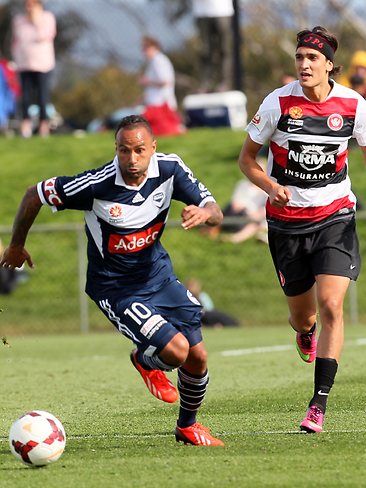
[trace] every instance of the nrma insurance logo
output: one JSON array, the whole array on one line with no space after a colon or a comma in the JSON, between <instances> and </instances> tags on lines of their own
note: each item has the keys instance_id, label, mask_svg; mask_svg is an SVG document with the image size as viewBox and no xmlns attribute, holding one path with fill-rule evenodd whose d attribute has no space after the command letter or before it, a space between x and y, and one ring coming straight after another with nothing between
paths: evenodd
<instances>
[{"instance_id":1,"label":"nrma insurance logo","mask_svg":"<svg viewBox=\"0 0 366 488\"><path fill-rule=\"evenodd\" d=\"M336 165L339 146L334 144L309 144L297 141L290 141L287 162L287 166L285 172L288 176L305 180L322 180L331 178L336 173Z\"/></svg>"}]
</instances>

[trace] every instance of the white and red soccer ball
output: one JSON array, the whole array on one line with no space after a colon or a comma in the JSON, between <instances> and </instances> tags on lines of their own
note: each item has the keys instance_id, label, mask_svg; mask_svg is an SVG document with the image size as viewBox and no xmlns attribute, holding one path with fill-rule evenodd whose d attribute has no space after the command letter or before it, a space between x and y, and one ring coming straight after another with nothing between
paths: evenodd
<instances>
[{"instance_id":1,"label":"white and red soccer ball","mask_svg":"<svg viewBox=\"0 0 366 488\"><path fill-rule=\"evenodd\" d=\"M44 466L58 460L64 451L66 443L66 437L63 425L55 416L46 411L34 410L26 413L19 418L12 424L9 435L9 442L11 451L14 456L28 466Z\"/></svg>"}]
</instances>

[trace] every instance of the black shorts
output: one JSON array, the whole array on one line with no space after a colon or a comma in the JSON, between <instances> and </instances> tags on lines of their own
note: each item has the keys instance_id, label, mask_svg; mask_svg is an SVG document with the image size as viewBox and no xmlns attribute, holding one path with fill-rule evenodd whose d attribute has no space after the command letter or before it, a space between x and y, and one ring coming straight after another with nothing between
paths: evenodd
<instances>
[{"instance_id":1,"label":"black shorts","mask_svg":"<svg viewBox=\"0 0 366 488\"><path fill-rule=\"evenodd\" d=\"M270 250L280 283L286 296L296 296L305 292L311 288L315 282L315 277L320 274L343 276L348 277L352 280L356 280L360 272L361 262L358 239L356 231L355 219L335 223L311 233L301 234L285 234L269 230L268 235Z\"/></svg>"}]
</instances>

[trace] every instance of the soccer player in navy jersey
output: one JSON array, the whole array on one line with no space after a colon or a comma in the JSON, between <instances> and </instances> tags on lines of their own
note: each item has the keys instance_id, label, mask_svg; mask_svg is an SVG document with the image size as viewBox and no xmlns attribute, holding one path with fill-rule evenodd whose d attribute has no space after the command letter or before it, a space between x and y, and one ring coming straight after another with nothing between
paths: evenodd
<instances>
[{"instance_id":1,"label":"soccer player in navy jersey","mask_svg":"<svg viewBox=\"0 0 366 488\"><path fill-rule=\"evenodd\" d=\"M173 198L186 204L181 213L183 230L188 230L202 224L217 225L223 221L222 212L208 189L194 177L191 171L176 154L156 153L156 142L149 124L143 117L134 115L123 118L115 131L115 158L98 169L89 170L75 176L53 177L27 189L16 215L10 245L4 252L0 264L8 268L20 267L25 261L32 267L32 258L24 247L28 232L43 204L55 211L73 209L85 211L85 227L88 240L88 265L86 291L117 329L137 346L131 353L131 360L151 393L160 400L173 404L180 396L179 415L175 431L176 440L195 445L223 445L222 441L212 436L207 429L196 421L197 412L203 401L208 383L207 356L201 333L201 305L175 276L169 256L160 241ZM178 369L178 392L163 372Z\"/></svg>"},{"instance_id":2,"label":"soccer player in navy jersey","mask_svg":"<svg viewBox=\"0 0 366 488\"><path fill-rule=\"evenodd\" d=\"M348 142L351 137L356 139L366 162L366 101L358 93L335 82L330 76L341 71L334 63L334 55L338 47L337 38L323 27L318 26L298 33L295 57L295 66L298 79L272 92L266 97L247 128L248 135L244 143L239 159L240 168L250 180L264 190L268 195L266 207L270 249L280 284L287 298L290 324L296 332L297 349L302 360L311 364L315 359L314 392L299 428L309 433L322 432L327 400L335 378L344 340L343 304L350 280L356 280L360 270L360 256L355 224L356 197L352 192L348 171ZM258 151L267 140L271 141L266 173L256 161ZM321 326L318 342L316 336L316 318L318 310Z\"/></svg>"}]
</instances>

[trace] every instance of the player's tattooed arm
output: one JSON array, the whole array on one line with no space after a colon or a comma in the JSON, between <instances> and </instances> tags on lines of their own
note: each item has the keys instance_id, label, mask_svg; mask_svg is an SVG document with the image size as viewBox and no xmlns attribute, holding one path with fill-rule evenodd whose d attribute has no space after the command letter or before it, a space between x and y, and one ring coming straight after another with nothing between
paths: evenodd
<instances>
[{"instance_id":1,"label":"player's tattooed arm","mask_svg":"<svg viewBox=\"0 0 366 488\"><path fill-rule=\"evenodd\" d=\"M187 230L202 224L207 224L213 226L218 225L222 222L223 218L222 212L220 208L216 203L212 202L208 202L204 207L198 207L194 205L189 205L184 208L182 212L182 227Z\"/></svg>"},{"instance_id":2,"label":"player's tattooed arm","mask_svg":"<svg viewBox=\"0 0 366 488\"><path fill-rule=\"evenodd\" d=\"M213 202L208 202L204 207L205 211L206 210L210 213L210 217L207 219L205 223L211 226L215 226L221 224L223 220L223 214L218 204Z\"/></svg>"},{"instance_id":3,"label":"player's tattooed arm","mask_svg":"<svg viewBox=\"0 0 366 488\"><path fill-rule=\"evenodd\" d=\"M33 267L33 263L31 257L24 247L29 230L38 214L42 204L38 194L36 186L31 186L26 192L21 202L16 215L13 226L11 241L8 248L4 252L1 258L0 265L9 268L21 267L26 260L30 267Z\"/></svg>"}]
</instances>

